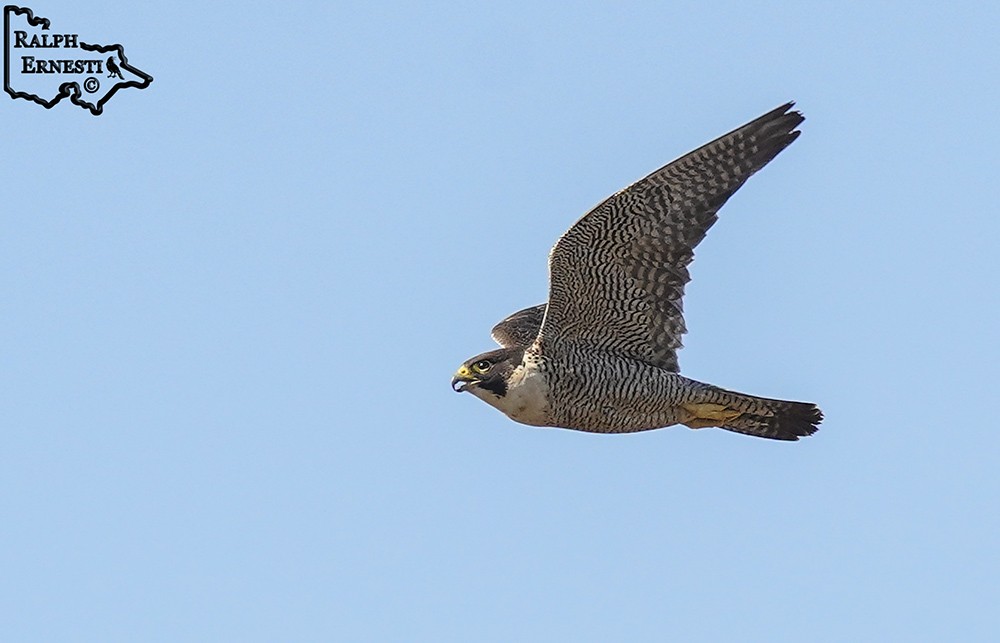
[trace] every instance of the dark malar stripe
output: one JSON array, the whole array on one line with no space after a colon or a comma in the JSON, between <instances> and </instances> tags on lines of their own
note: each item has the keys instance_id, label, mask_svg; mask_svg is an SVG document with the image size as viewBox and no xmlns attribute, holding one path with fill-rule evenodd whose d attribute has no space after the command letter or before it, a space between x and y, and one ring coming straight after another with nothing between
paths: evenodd
<instances>
[{"instance_id":1,"label":"dark malar stripe","mask_svg":"<svg viewBox=\"0 0 1000 643\"><path fill-rule=\"evenodd\" d=\"M480 382L479 387L489 391L500 397L505 397L508 391L507 381L502 377L494 377L489 380Z\"/></svg>"}]
</instances>

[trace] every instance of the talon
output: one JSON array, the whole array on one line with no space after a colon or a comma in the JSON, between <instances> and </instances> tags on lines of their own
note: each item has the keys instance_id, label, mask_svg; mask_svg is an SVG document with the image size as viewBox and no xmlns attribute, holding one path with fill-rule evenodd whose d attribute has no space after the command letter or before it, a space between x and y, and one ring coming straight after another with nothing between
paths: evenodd
<instances>
[{"instance_id":1,"label":"talon","mask_svg":"<svg viewBox=\"0 0 1000 643\"><path fill-rule=\"evenodd\" d=\"M689 416L682 419L681 423L693 429L713 427L720 427L740 417L743 413L723 405L708 403L700 404L683 404L679 406Z\"/></svg>"}]
</instances>

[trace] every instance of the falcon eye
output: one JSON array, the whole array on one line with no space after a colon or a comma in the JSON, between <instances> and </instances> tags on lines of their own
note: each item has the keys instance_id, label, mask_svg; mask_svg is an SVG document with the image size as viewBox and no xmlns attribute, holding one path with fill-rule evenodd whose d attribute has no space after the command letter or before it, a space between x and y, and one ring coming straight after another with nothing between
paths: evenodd
<instances>
[{"instance_id":1,"label":"falcon eye","mask_svg":"<svg viewBox=\"0 0 1000 643\"><path fill-rule=\"evenodd\" d=\"M473 370L481 374L485 373L491 368L492 364L489 360L481 360L473 364Z\"/></svg>"}]
</instances>

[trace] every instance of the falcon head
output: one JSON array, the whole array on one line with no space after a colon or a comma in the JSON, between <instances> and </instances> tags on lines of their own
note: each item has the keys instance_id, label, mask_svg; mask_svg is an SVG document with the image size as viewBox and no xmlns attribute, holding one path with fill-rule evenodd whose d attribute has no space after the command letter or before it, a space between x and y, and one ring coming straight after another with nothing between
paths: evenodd
<instances>
[{"instance_id":1,"label":"falcon head","mask_svg":"<svg viewBox=\"0 0 1000 643\"><path fill-rule=\"evenodd\" d=\"M525 348L517 347L507 347L481 354L466 361L457 371L452 379L452 388L457 392L463 392L468 391L481 398L488 393L500 398L504 397L508 390L508 380L515 369L521 362Z\"/></svg>"}]
</instances>

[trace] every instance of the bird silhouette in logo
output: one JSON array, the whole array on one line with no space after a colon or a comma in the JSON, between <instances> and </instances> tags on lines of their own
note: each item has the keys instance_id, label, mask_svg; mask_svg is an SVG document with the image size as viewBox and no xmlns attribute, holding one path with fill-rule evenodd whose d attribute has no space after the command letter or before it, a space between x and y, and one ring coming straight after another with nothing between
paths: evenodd
<instances>
[{"instance_id":1,"label":"bird silhouette in logo","mask_svg":"<svg viewBox=\"0 0 1000 643\"><path fill-rule=\"evenodd\" d=\"M109 57L107 61L107 67L109 71L108 77L116 77L123 80L123 76L122 75L119 67L115 61L113 57Z\"/></svg>"}]
</instances>

